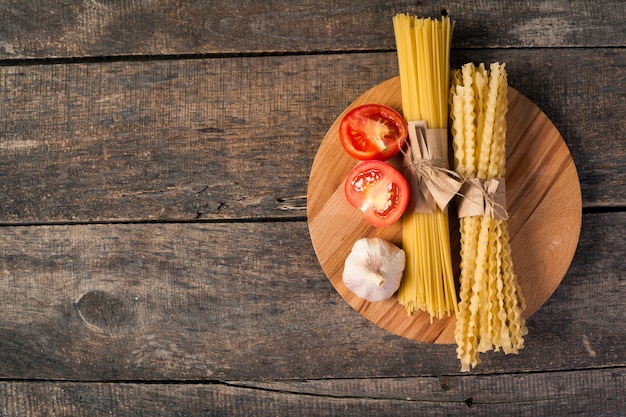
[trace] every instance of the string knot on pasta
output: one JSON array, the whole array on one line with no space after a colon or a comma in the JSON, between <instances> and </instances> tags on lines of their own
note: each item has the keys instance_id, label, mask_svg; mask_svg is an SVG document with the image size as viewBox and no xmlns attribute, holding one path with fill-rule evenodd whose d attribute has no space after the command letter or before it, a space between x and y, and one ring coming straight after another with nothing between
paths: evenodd
<instances>
[{"instance_id":1,"label":"string knot on pasta","mask_svg":"<svg viewBox=\"0 0 626 417\"><path fill-rule=\"evenodd\" d=\"M486 180L475 177L468 173L461 175L463 183L461 190L458 194L458 198L457 205L459 218L486 215L496 219L508 220L509 214L507 210L505 177L498 177Z\"/></svg>"},{"instance_id":2,"label":"string knot on pasta","mask_svg":"<svg viewBox=\"0 0 626 417\"><path fill-rule=\"evenodd\" d=\"M415 212L428 213L435 213L438 207L441 211L446 212L449 203L459 191L463 182L461 177L453 170L449 169L447 157L447 129L428 129L426 121L408 121L409 143L408 149L403 151L406 176L412 186L411 206Z\"/></svg>"}]
</instances>

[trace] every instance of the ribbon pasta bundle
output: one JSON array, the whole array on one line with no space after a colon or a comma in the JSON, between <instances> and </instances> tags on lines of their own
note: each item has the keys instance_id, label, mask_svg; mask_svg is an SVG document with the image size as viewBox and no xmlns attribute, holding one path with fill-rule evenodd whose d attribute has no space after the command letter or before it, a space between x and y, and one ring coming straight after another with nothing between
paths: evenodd
<instances>
[{"instance_id":1,"label":"ribbon pasta bundle","mask_svg":"<svg viewBox=\"0 0 626 417\"><path fill-rule=\"evenodd\" d=\"M497 351L501 348L506 353L517 353L524 345L523 337L527 332L523 312L525 304L513 267L510 248L503 188L506 158L506 113L508 109L507 92L507 76L504 64L492 63L487 71L483 63L476 67L470 63L452 73L451 102L451 112L454 158L454 168L466 181L462 190L463 200L459 204L461 243L461 265L459 307L456 317L455 339L457 344L457 356L461 364L461 370L466 371L480 363L479 354L492 349Z\"/></svg>"},{"instance_id":2,"label":"ribbon pasta bundle","mask_svg":"<svg viewBox=\"0 0 626 417\"><path fill-rule=\"evenodd\" d=\"M405 172L411 186L412 201L402 220L402 245L406 255L406 269L397 295L399 303L404 306L409 315L416 310L426 311L432 320L457 311L457 300L450 251L448 216L446 210L447 202L456 194L454 189L444 202L433 190L439 181L432 181L433 177L447 170L448 125L448 105L450 70L449 62L453 24L447 16L437 20L401 14L396 14L393 19L393 24L397 49L402 100L402 112L409 125L410 146L405 158L408 168Z\"/></svg>"}]
</instances>

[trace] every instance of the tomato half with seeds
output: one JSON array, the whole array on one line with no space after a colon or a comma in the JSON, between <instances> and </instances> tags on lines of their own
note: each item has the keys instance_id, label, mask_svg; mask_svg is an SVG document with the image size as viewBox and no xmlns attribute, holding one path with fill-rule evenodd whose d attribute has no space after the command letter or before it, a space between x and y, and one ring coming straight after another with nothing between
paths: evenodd
<instances>
[{"instance_id":1,"label":"tomato half with seeds","mask_svg":"<svg viewBox=\"0 0 626 417\"><path fill-rule=\"evenodd\" d=\"M387 160L396 155L407 139L408 131L406 122L398 112L387 106L379 104L367 104L352 108L342 119L339 130L339 135L342 146L351 157L360 160Z\"/></svg>"},{"instance_id":2,"label":"tomato half with seeds","mask_svg":"<svg viewBox=\"0 0 626 417\"><path fill-rule=\"evenodd\" d=\"M406 179L396 168L384 161L373 160L361 162L349 173L344 184L344 192L349 203L354 207L360 209L363 213L367 222L373 226L378 227L388 226L399 220L406 209L409 199L410 188Z\"/></svg>"}]
</instances>

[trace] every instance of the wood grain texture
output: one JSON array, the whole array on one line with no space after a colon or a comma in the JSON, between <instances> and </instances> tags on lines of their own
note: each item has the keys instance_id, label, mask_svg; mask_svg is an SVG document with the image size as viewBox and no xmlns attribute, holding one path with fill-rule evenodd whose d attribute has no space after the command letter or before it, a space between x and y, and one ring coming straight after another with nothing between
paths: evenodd
<instances>
[{"instance_id":1,"label":"wood grain texture","mask_svg":"<svg viewBox=\"0 0 626 417\"><path fill-rule=\"evenodd\" d=\"M510 217L507 221L515 272L526 303L525 316L530 316L546 301L557 287L569 267L578 243L582 213L581 191L576 168L566 145L558 131L544 113L525 97L510 87L508 97L506 152L506 173L507 207ZM339 126L344 113L332 124L320 146L312 167L307 197L308 205L307 213L312 242L323 269L334 287L349 304L371 321L392 333L418 341L454 344L455 315L431 321L430 315L424 312L416 312L408 316L404 307L400 305L395 296L384 302L368 302L355 294L344 285L342 278L345 260L357 239L379 237L402 247L401 223L383 229L369 226L361 214L346 201L343 181L357 162L344 151L339 141ZM399 77L394 77L370 89L347 107L345 112L359 105L376 103L390 106L401 113L401 93ZM451 230L458 230L458 222L453 211L450 217ZM458 245L455 241L452 246L453 259L457 259ZM398 157L390 162L401 166Z\"/></svg>"},{"instance_id":2,"label":"wood grain texture","mask_svg":"<svg viewBox=\"0 0 626 417\"><path fill-rule=\"evenodd\" d=\"M165 384L48 382L24 383L16 381L0 383L0 413L6 416L18 415L27 417L39 415L54 416L90 416L113 415L123 417L195 416L199 415L214 416L258 416L262 415L353 416L427 415L432 416L468 415L490 417L496 415L509 415L533 417L541 415L553 415L611 417L619 415L626 405L626 376L623 369L600 369L584 372L574 371L545 374L509 374L483 378L451 376L362 379L334 379L328 380L264 382L242 381L219 382L207 384Z\"/></svg>"},{"instance_id":3,"label":"wood grain texture","mask_svg":"<svg viewBox=\"0 0 626 417\"><path fill-rule=\"evenodd\" d=\"M364 2L350 0L326 1L222 2L183 0L175 3L165 0L64 0L60 1L42 0L27 1L7 0L0 5L0 59L29 58L84 57L201 54L378 50L395 49L391 20L394 13L403 12L436 17L445 9L457 22L453 48L562 47L620 47L626 35L626 13L623 2L607 0L589 2L582 0L571 1L566 4L553 0L508 3L476 0L468 1L454 0L443 3L428 1L399 1L380 0Z\"/></svg>"},{"instance_id":4,"label":"wood grain texture","mask_svg":"<svg viewBox=\"0 0 626 417\"><path fill-rule=\"evenodd\" d=\"M44 379L82 381L189 381L397 377L459 374L454 346L415 342L395 336L369 322L344 302L323 274L311 247L306 222L225 223L221 224L140 224L1 227L0 247L0 299L4 300L0 327L0 379ZM563 282L546 304L529 319L525 348L517 355L488 352L474 375L487 374L623 367L626 363L623 345L626 328L615 325L625 321L624 258L612 256L623 250L626 213L586 214L578 253Z\"/></svg>"},{"instance_id":5,"label":"wood grain texture","mask_svg":"<svg viewBox=\"0 0 626 417\"><path fill-rule=\"evenodd\" d=\"M462 1L334 1L217 2L206 0L5 0L0 3L0 399L0 416L100 416L417 415L618 416L624 408L625 331L624 236L626 225L626 130L625 6L620 0ZM580 176L584 209L582 234L573 264L552 297L530 318L526 347L519 355L485 354L479 369L462 376L452 346L424 344L400 338L372 324L347 305L330 284L315 257L305 217L308 176L315 153L332 122L351 101L380 82L398 74L390 16L400 11L438 15L444 6L457 20L452 60L457 67L466 62L506 61L511 85L538 105L556 125L571 151Z\"/></svg>"},{"instance_id":6,"label":"wood grain texture","mask_svg":"<svg viewBox=\"0 0 626 417\"><path fill-rule=\"evenodd\" d=\"M329 126L351 101L377 84L397 74L396 53L355 54L162 61L0 67L0 134L0 175L7 180L0 183L0 222L5 224L110 221L170 220L181 221L265 218L305 218L307 182L313 158ZM466 51L453 53L453 66L468 62L506 61L511 85L534 102L554 122L571 151L580 176L585 207L626 205L626 146L624 125L614 121L626 118L626 109L623 105L625 76L619 69L626 53L620 49L607 51L581 50L532 50ZM581 76L564 79L559 73L565 68Z\"/></svg>"}]
</instances>

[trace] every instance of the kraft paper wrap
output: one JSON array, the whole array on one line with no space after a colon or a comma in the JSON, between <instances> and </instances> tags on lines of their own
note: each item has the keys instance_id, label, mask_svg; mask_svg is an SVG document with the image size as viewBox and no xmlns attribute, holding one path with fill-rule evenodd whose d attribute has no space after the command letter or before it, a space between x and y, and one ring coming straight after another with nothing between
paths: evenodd
<instances>
[{"instance_id":1,"label":"kraft paper wrap","mask_svg":"<svg viewBox=\"0 0 626 417\"><path fill-rule=\"evenodd\" d=\"M447 212L447 207L450 201L459 191L463 182L461 177L455 172L448 168L448 134L447 129L428 129L426 121L408 121L409 145L408 152L404 153L405 175L411 187L411 198L409 202L409 210L422 213L435 213L438 206L443 212Z\"/></svg>"},{"instance_id":2,"label":"kraft paper wrap","mask_svg":"<svg viewBox=\"0 0 626 417\"><path fill-rule=\"evenodd\" d=\"M505 179L502 177L487 180L483 180L476 178L466 178L460 192L460 197L457 202L458 215L459 219L463 217L489 215L496 219L508 219L506 203L506 192Z\"/></svg>"}]
</instances>

